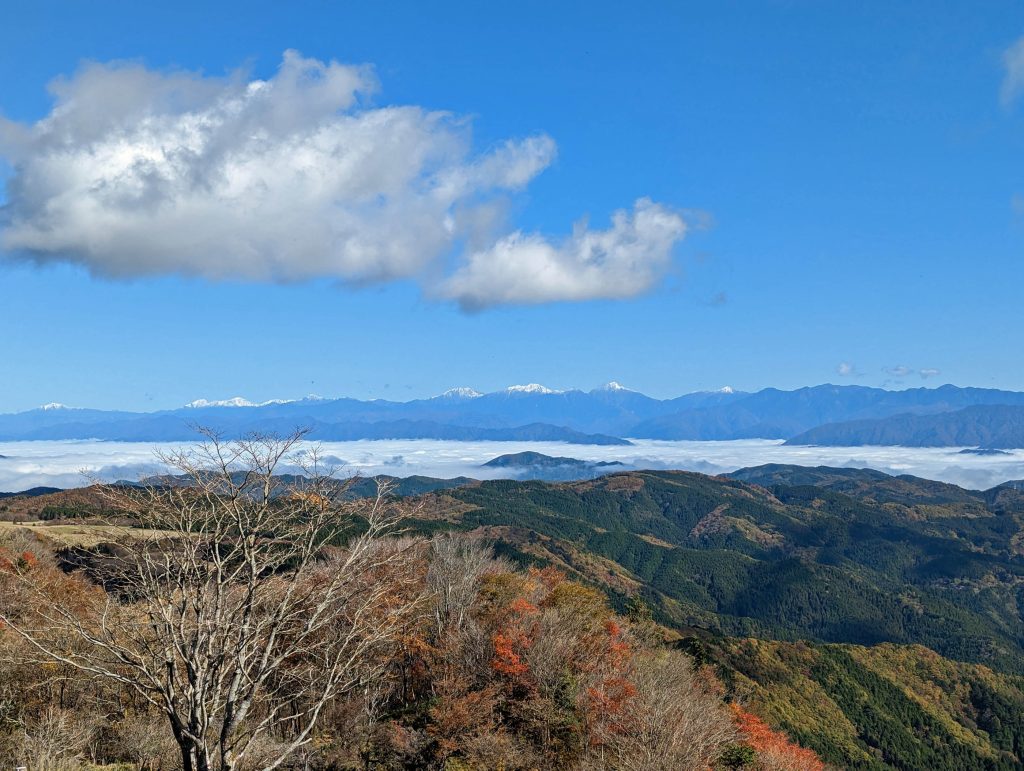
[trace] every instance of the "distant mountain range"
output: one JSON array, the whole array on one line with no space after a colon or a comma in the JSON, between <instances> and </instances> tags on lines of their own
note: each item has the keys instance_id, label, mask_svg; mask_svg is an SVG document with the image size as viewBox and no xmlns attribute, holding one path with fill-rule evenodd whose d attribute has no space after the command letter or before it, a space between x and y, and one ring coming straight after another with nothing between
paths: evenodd
<instances>
[{"instance_id":1,"label":"distant mountain range","mask_svg":"<svg viewBox=\"0 0 1024 771\"><path fill-rule=\"evenodd\" d=\"M985 448L984 452L993 452L1000 448L1015 448L1024 446L1024 406L1008 405L976 405L959 410L928 415L902 414L874 420L847 421L819 426L789 439L788 444L846 446L877 445L926 446L961 446Z\"/></svg>"},{"instance_id":2,"label":"distant mountain range","mask_svg":"<svg viewBox=\"0 0 1024 771\"><path fill-rule=\"evenodd\" d=\"M483 394L469 388L455 388L437 397L407 401L308 398L294 401L276 400L256 404L239 397L222 401L197 400L182 408L148 413L69 408L58 403L16 414L0 415L0 440L95 439L129 441L185 441L196 438L194 426L201 425L233 437L254 431L290 432L297 427L309 428L313 439L340 441L362 439L427 439L515 441L559 441L576 444L629 444L627 438L674 440L784 439L793 444L955 446L995 448L1024 447L1024 392L952 386L895 391L859 386L823 385L788 391L771 388L752 393L724 389L659 400L612 383L591 391L557 391L534 383Z\"/></svg>"}]
</instances>

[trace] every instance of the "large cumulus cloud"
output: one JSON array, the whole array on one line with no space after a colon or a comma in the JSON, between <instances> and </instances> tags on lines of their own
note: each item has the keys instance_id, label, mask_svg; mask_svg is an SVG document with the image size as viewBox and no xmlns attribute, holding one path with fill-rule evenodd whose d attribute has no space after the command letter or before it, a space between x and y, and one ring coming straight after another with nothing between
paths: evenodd
<instances>
[{"instance_id":1,"label":"large cumulus cloud","mask_svg":"<svg viewBox=\"0 0 1024 771\"><path fill-rule=\"evenodd\" d=\"M610 230L577 229L569 238L513 232L502 224L503 199L524 189L556 157L555 141L543 134L508 141L483 153L474 152L467 119L415 106L374 106L369 99L377 85L372 69L309 59L289 50L275 75L267 80L152 71L139 64L88 64L71 77L50 84L55 104L48 116L31 125L0 119L0 152L10 166L0 245L6 253L38 260L79 262L97 275L116 277L175 274L207 278L287 282L329 277L349 284L412 278L420 282L428 295L452 299L466 306L630 296L650 289L663 274L686 227L680 215L648 200L614 216Z\"/></svg>"}]
</instances>

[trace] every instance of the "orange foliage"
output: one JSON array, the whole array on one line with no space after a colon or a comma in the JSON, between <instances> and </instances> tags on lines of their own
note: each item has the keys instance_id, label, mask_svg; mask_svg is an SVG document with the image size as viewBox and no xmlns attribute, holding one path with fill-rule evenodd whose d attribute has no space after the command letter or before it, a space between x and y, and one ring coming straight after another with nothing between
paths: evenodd
<instances>
[{"instance_id":1,"label":"orange foliage","mask_svg":"<svg viewBox=\"0 0 1024 771\"><path fill-rule=\"evenodd\" d=\"M567 580L566 574L562 571L552 566L547 566L541 569L534 567L530 567L528 571L528 576L532 579L539 581L549 591L562 584Z\"/></svg>"},{"instance_id":2,"label":"orange foliage","mask_svg":"<svg viewBox=\"0 0 1024 771\"><path fill-rule=\"evenodd\" d=\"M613 619L606 619L603 626L604 636L601 641L601 648L592 668L597 674L597 681L586 689L586 706L588 719L592 726L591 744L601 744L606 742L609 734L622 734L628 730L628 704L637 694L637 690L630 678L634 651L624 636L623 628Z\"/></svg>"},{"instance_id":3,"label":"orange foliage","mask_svg":"<svg viewBox=\"0 0 1024 771\"><path fill-rule=\"evenodd\" d=\"M493 643L495 651L495 655L492 661L492 668L497 672L510 676L517 677L526 673L528 668L517 651L517 647L527 647L527 642L521 636L498 632L493 635Z\"/></svg>"},{"instance_id":4,"label":"orange foliage","mask_svg":"<svg viewBox=\"0 0 1024 771\"><path fill-rule=\"evenodd\" d=\"M525 599L526 598L518 597L509 606L509 612L515 616L523 617L537 613L537 606Z\"/></svg>"},{"instance_id":5,"label":"orange foliage","mask_svg":"<svg viewBox=\"0 0 1024 771\"><path fill-rule=\"evenodd\" d=\"M825 766L813 751L799 746L793 742L781 732L773 730L763 720L734 703L731 706L737 726L747 739L747 743L766 761L770 768L782 771L825 771Z\"/></svg>"},{"instance_id":6,"label":"orange foliage","mask_svg":"<svg viewBox=\"0 0 1024 771\"><path fill-rule=\"evenodd\" d=\"M535 631L532 617L538 613L538 607L522 597L516 597L508 607L508 620L504 626L492 636L495 654L491 664L493 670L504 675L518 678L528 673L529 669L522 657L533 644Z\"/></svg>"},{"instance_id":7,"label":"orange foliage","mask_svg":"<svg viewBox=\"0 0 1024 771\"><path fill-rule=\"evenodd\" d=\"M0 572L9 573L13 573L32 570L38 566L38 559L34 553L30 551L23 551L16 557L7 549L0 548Z\"/></svg>"}]
</instances>

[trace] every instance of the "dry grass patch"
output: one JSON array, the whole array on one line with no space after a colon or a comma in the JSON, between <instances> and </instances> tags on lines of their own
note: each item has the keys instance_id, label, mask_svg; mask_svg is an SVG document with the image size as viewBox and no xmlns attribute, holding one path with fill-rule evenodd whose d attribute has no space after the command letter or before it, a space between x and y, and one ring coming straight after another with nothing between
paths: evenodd
<instances>
[{"instance_id":1,"label":"dry grass patch","mask_svg":"<svg viewBox=\"0 0 1024 771\"><path fill-rule=\"evenodd\" d=\"M143 540L167 535L164 531L120 526L106 523L102 524L68 523L54 524L39 521L22 523L0 522L0 535L22 533L37 536L51 541L60 546L71 547L92 548L102 543L126 539Z\"/></svg>"}]
</instances>

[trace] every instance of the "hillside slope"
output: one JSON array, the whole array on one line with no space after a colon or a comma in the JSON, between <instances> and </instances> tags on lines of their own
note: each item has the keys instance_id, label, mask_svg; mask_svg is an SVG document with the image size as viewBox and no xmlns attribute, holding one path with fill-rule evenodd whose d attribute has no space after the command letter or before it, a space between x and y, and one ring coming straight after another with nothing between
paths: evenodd
<instances>
[{"instance_id":1,"label":"hillside slope","mask_svg":"<svg viewBox=\"0 0 1024 771\"><path fill-rule=\"evenodd\" d=\"M432 499L431 508L451 526L484 532L526 554L563 564L625 596L639 593L669 625L698 625L725 634L788 640L804 639L871 645L884 642L923 644L952 658L983 663L1009 671L1024 672L1024 559L1021 555L1024 508L1012 501L995 513L984 500L952 486L946 500L927 484L896 478L903 500L878 492L879 501L810 485L759 487L734 480L681 472L637 472L609 475L593 481L557 485L538 482L493 481L452 490Z\"/></svg>"},{"instance_id":2,"label":"hillside slope","mask_svg":"<svg viewBox=\"0 0 1024 771\"><path fill-rule=\"evenodd\" d=\"M728 688L728 697L747 705L830 762L842 768L927 770L1012 769L1024 766L1024 489L1012 482L982 493L908 476L894 477L868 470L773 465L739 470L730 478L683 472L626 472L575 483L452 480L450 489L434 488L436 479L407 484L410 532L432 533L451 529L475 533L494 543L496 552L520 563L556 567L573 578L602 589L621 612L652 614L695 658L715 665ZM89 512L87 491L3 502L19 513L47 511L57 517Z\"/></svg>"},{"instance_id":3,"label":"hillside slope","mask_svg":"<svg viewBox=\"0 0 1024 771\"><path fill-rule=\"evenodd\" d=\"M791 437L785 444L798 445L860 446L867 445L929 447L950 446L993 448L1024 448L1024 406L1006 405L978 405L951 412L929 415L902 414L873 420L861 420L821 425Z\"/></svg>"},{"instance_id":4,"label":"hillside slope","mask_svg":"<svg viewBox=\"0 0 1024 771\"><path fill-rule=\"evenodd\" d=\"M883 644L871 647L778 642L753 639L710 639L706 636L682 640L681 647L718 667L733 694L826 761L845 769L927 769L931 771L965 771L969 769L1019 769L1024 758L1024 678L1002 675L983 666L950 661L924 647Z\"/></svg>"}]
</instances>

